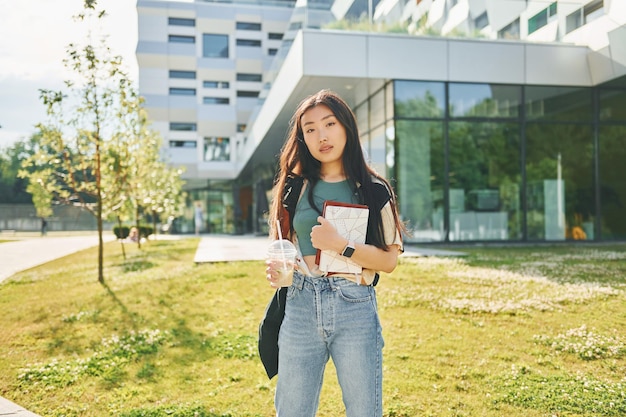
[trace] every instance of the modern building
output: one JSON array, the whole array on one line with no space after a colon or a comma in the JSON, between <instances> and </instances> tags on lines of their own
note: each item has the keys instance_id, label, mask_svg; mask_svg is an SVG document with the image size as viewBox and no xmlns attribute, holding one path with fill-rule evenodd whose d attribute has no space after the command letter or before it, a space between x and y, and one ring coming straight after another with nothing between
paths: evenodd
<instances>
[{"instance_id":1,"label":"modern building","mask_svg":"<svg viewBox=\"0 0 626 417\"><path fill-rule=\"evenodd\" d=\"M190 197L189 212L179 223L180 231L193 231L193 205L200 202L207 214L207 231L215 233L264 233L266 226L265 214L277 160L293 110L305 96L327 87L341 94L355 110L364 147L372 165L392 181L398 195L401 217L409 224L408 242L618 240L626 239L626 181L620 169L626 158L626 0L523 1L519 0L308 1L199 1L192 2L139 0L139 86L152 120L165 139L164 154L173 165L185 165Z\"/></svg>"}]
</instances>

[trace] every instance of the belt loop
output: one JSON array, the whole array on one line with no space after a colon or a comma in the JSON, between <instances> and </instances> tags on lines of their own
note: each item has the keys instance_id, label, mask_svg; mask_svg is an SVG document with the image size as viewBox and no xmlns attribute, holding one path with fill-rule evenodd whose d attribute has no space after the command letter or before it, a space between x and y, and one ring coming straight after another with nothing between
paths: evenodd
<instances>
[{"instance_id":1,"label":"belt loop","mask_svg":"<svg viewBox=\"0 0 626 417\"><path fill-rule=\"evenodd\" d=\"M333 275L329 275L327 279L329 283L330 288L334 291L339 287L336 282L337 278L332 276Z\"/></svg>"},{"instance_id":2,"label":"belt loop","mask_svg":"<svg viewBox=\"0 0 626 417\"><path fill-rule=\"evenodd\" d=\"M295 288L302 291L303 287L305 279L305 275L298 271L294 271L293 280L293 284L294 288Z\"/></svg>"}]
</instances>

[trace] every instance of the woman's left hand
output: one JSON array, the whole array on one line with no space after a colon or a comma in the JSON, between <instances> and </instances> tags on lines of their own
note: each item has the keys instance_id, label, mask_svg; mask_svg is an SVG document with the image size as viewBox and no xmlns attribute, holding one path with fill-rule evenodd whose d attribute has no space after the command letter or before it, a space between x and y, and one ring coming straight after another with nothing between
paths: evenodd
<instances>
[{"instance_id":1,"label":"woman's left hand","mask_svg":"<svg viewBox=\"0 0 626 417\"><path fill-rule=\"evenodd\" d=\"M345 245L346 239L341 236L330 222L320 215L317 220L320 224L313 227L310 234L312 246L317 249L322 250L331 250L338 252L342 250Z\"/></svg>"}]
</instances>

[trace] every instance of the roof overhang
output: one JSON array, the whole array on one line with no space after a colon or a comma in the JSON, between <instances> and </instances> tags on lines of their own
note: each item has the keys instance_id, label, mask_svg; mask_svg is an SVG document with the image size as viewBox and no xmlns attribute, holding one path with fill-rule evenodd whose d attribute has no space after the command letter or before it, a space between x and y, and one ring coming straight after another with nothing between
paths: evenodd
<instances>
[{"instance_id":1,"label":"roof overhang","mask_svg":"<svg viewBox=\"0 0 626 417\"><path fill-rule=\"evenodd\" d=\"M302 99L324 88L330 89L341 95L351 106L355 106L375 92L388 79L534 85L573 86L591 86L626 73L625 67L616 70L622 74L615 74L615 68L594 69L589 63L590 51L588 47L553 43L529 43L517 41L423 37L393 34L316 30L307 29L299 32L261 108L247 133L246 143L238 159L239 177L251 177L255 166L275 163L286 136L291 116ZM615 65L613 61L606 65Z\"/></svg>"}]
</instances>

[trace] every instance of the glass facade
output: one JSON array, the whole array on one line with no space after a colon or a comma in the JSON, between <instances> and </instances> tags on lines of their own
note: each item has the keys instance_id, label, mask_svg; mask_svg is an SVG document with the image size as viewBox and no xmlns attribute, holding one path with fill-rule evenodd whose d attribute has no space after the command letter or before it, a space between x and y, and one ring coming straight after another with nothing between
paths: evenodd
<instances>
[{"instance_id":1,"label":"glass facade","mask_svg":"<svg viewBox=\"0 0 626 417\"><path fill-rule=\"evenodd\" d=\"M620 169L626 154L626 88L587 88L408 81L398 80L389 83L355 108L363 143L372 164L378 172L384 172L396 189L400 213L409 230L408 242L617 240L626 238L626 183Z\"/></svg>"},{"instance_id":2,"label":"glass facade","mask_svg":"<svg viewBox=\"0 0 626 417\"><path fill-rule=\"evenodd\" d=\"M229 234L234 234L236 230L235 211L235 195L231 184L224 182L217 181L210 184L209 189L201 189L189 190L187 193L186 208L184 214L175 220L173 233L193 233L195 229L194 213L195 207L200 207L203 214L203 222L200 228L200 233Z\"/></svg>"},{"instance_id":3,"label":"glass facade","mask_svg":"<svg viewBox=\"0 0 626 417\"><path fill-rule=\"evenodd\" d=\"M564 240L569 238L579 240L594 239L594 227L595 213L593 179L593 138L591 125L538 123L528 123L526 130L526 150L527 154L525 166L527 185L527 227L529 240Z\"/></svg>"},{"instance_id":4,"label":"glass facade","mask_svg":"<svg viewBox=\"0 0 626 417\"><path fill-rule=\"evenodd\" d=\"M480 240L518 240L522 237L521 188L521 156L518 123L464 122L449 122L448 137L448 169L449 241Z\"/></svg>"},{"instance_id":5,"label":"glass facade","mask_svg":"<svg viewBox=\"0 0 626 417\"><path fill-rule=\"evenodd\" d=\"M622 89L599 89L598 94L599 119L598 138L598 185L597 196L599 200L599 226L602 240L624 240L626 236L626 190L626 182L622 169L626 160L626 88Z\"/></svg>"}]
</instances>

